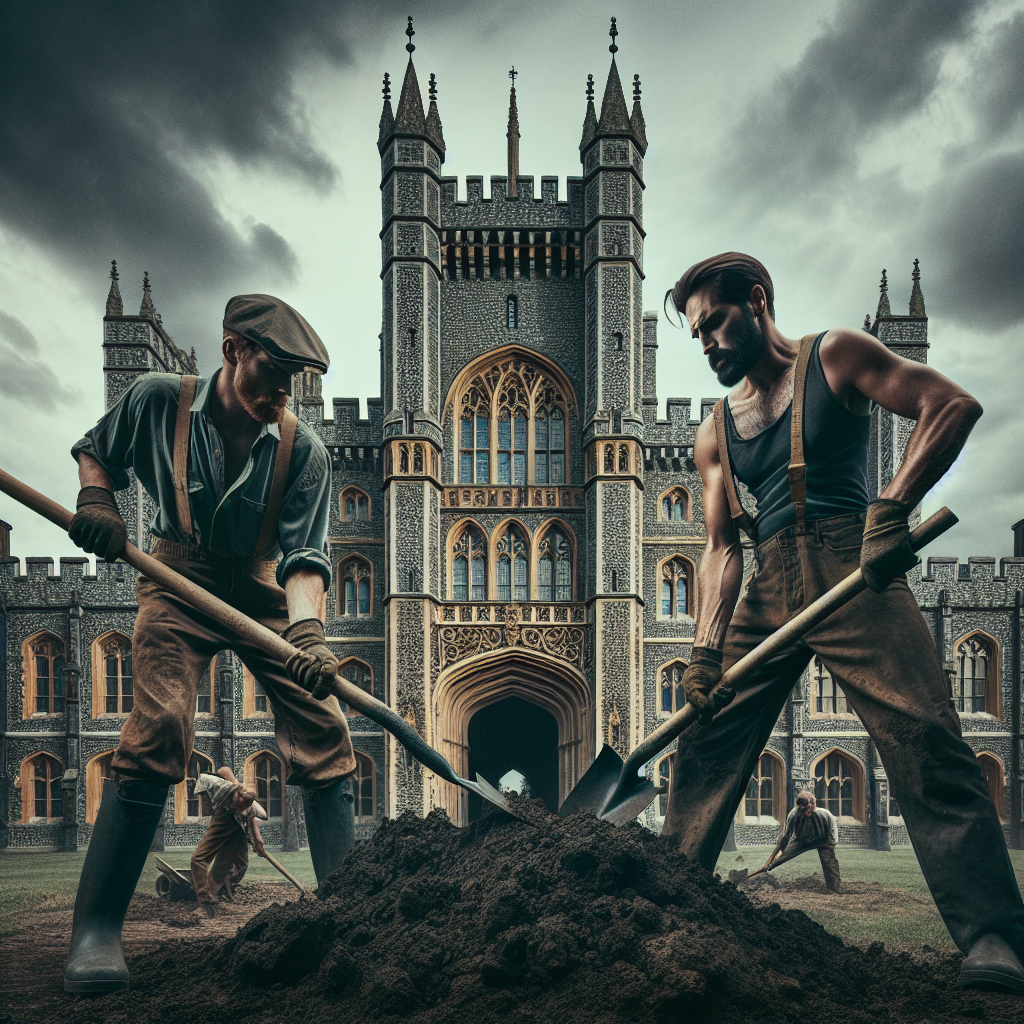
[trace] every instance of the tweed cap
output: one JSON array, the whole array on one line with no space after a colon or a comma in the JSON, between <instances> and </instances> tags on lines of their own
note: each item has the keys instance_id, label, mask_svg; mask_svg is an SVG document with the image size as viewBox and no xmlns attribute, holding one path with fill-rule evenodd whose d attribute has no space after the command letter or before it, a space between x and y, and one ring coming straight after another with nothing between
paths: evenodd
<instances>
[{"instance_id":1,"label":"tweed cap","mask_svg":"<svg viewBox=\"0 0 1024 1024\"><path fill-rule=\"evenodd\" d=\"M234 296L227 302L223 324L223 328L262 346L275 360L295 365L296 370L308 365L326 373L330 360L327 351L317 334L304 318L288 304L273 296L262 294Z\"/></svg>"}]
</instances>

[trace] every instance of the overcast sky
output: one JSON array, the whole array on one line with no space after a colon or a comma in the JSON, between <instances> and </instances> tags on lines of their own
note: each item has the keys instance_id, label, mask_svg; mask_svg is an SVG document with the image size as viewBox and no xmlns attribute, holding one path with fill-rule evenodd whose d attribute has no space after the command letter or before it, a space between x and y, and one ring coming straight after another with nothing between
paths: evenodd
<instances>
[{"instance_id":1,"label":"overcast sky","mask_svg":"<svg viewBox=\"0 0 1024 1024\"><path fill-rule=\"evenodd\" d=\"M766 263L775 281L778 325L790 338L837 325L858 325L876 308L881 270L887 268L893 312L907 312L913 258L920 257L933 364L979 398L986 410L957 465L925 500L925 513L947 503L963 520L929 554L1002 556L1012 553L1011 524L1024 517L1024 0L857 0L578 2L351 3L298 0L63 2L5 0L0 11L0 466L72 508L78 485L68 448L102 412L102 321L110 259L118 260L126 313L138 309L143 271L151 273L155 306L180 347L197 349L202 373L217 368L223 302L236 292L273 292L296 306L319 331L333 356L323 395L367 398L379 394L379 164L376 143L384 71L400 84L405 67L405 15L415 16L415 60L421 84L435 71L447 152L444 173L459 176L504 174L509 66L516 66L523 174L565 176L577 175L587 73L603 88L609 64L608 16L618 17L619 69L625 84L640 73L649 144L645 170L646 309L659 307L663 293L692 261L732 248L750 252ZM662 319L659 329L658 399L722 394L694 341ZM0 517L13 525L12 554L59 556L79 552L55 529L0 495Z\"/></svg>"}]
</instances>

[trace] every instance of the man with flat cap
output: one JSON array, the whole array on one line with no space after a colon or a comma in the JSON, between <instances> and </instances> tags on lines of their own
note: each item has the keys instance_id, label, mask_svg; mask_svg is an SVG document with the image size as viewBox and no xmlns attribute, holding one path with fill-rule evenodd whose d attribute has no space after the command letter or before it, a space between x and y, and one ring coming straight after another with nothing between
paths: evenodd
<instances>
[{"instance_id":1,"label":"man with flat cap","mask_svg":"<svg viewBox=\"0 0 1024 1024\"><path fill-rule=\"evenodd\" d=\"M123 552L127 534L113 494L128 485L132 469L154 502L151 554L193 582L278 633L301 651L283 666L145 577L137 579L138 612L133 635L134 707L123 727L112 763L119 784L105 793L92 833L76 899L65 991L84 994L118 990L129 985L120 943L123 920L165 804L168 787L184 780L191 750L198 685L218 651L233 649L263 688L273 708L277 743L291 784L302 786L310 850L318 882L338 866L354 840L353 798L347 781L356 766L345 716L327 689L339 664L326 642L320 610L332 575L325 542L331 496L331 460L317 435L288 409L293 374L307 366L326 372L330 358L315 331L292 307L269 295L244 295L229 300L223 321L222 366L209 378L154 373L140 377L113 408L72 448L82 484L69 534L80 547L113 562Z\"/></svg>"},{"instance_id":2,"label":"man with flat cap","mask_svg":"<svg viewBox=\"0 0 1024 1024\"><path fill-rule=\"evenodd\" d=\"M908 515L953 463L983 409L975 399L929 366L900 358L865 331L839 328L790 340L776 327L772 281L762 263L734 251L705 260L688 269L669 294L721 384L734 388L697 430L693 455L703 483L703 507L708 540L699 570L700 598L692 658L682 680L687 698L700 713L704 727L684 733L678 741L664 832L680 836L681 849L712 871L746 786L789 694L814 654L831 672L874 741L936 904L964 959L958 984L1024 993L1024 910L997 813L972 749L964 742L931 635L904 575L918 561L909 544ZM716 687L726 668L860 566L869 588L730 690ZM899 469L878 499L870 500L867 471L870 403L916 422ZM741 600L743 565L740 528L756 541L756 569ZM735 479L744 483L758 503L752 520L738 498Z\"/></svg>"}]
</instances>

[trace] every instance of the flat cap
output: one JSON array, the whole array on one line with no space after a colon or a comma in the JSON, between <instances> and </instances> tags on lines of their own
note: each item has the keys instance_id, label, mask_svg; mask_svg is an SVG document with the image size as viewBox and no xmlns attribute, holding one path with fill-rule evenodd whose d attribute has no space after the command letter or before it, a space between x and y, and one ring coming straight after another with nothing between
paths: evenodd
<instances>
[{"instance_id":1,"label":"flat cap","mask_svg":"<svg viewBox=\"0 0 1024 1024\"><path fill-rule=\"evenodd\" d=\"M310 365L323 373L328 369L330 361L327 351L317 334L304 318L288 304L273 296L262 294L234 296L227 302L223 324L224 329L259 344L275 359L283 363L296 364L296 369Z\"/></svg>"}]
</instances>

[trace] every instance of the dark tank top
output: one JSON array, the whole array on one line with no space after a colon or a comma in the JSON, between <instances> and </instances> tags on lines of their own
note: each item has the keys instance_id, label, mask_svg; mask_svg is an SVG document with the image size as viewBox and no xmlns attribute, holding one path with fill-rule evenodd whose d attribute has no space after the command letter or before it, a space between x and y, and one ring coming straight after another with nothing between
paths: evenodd
<instances>
[{"instance_id":1,"label":"dark tank top","mask_svg":"<svg viewBox=\"0 0 1024 1024\"><path fill-rule=\"evenodd\" d=\"M867 465L870 417L853 414L832 394L820 362L819 349L824 332L813 342L805 382L803 431L806 472L806 503L805 522L864 511L869 503ZM750 439L739 437L726 399L725 410L727 441L734 474L749 490L757 503L757 515L754 522L758 542L763 542L781 530L796 524L796 514L791 495L788 471L791 453L790 444L792 401L780 418Z\"/></svg>"}]
</instances>

